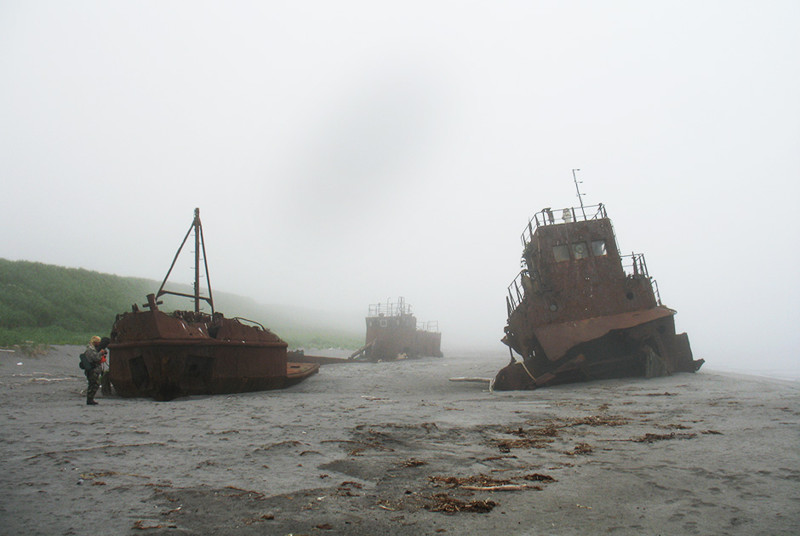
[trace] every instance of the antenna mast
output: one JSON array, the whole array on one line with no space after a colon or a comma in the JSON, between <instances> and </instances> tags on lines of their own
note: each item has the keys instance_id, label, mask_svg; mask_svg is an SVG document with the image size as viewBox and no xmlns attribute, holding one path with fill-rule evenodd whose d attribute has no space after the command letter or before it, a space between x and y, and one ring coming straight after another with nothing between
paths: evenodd
<instances>
[{"instance_id":1,"label":"antenna mast","mask_svg":"<svg viewBox=\"0 0 800 536\"><path fill-rule=\"evenodd\" d=\"M581 210L584 220L586 220L586 216L583 203L582 196L586 194L581 193L579 186L583 181L578 181L576 175L576 171L580 171L580 169L572 169L572 172L577 194L580 204Z\"/></svg>"},{"instance_id":2,"label":"antenna mast","mask_svg":"<svg viewBox=\"0 0 800 536\"><path fill-rule=\"evenodd\" d=\"M193 221L191 226L187 232L158 291L155 298L168 294L194 299L195 312L199 312L201 300L208 302L211 308L212 316L214 312L214 307L209 274L202 228L199 213L199 208L195 208ZM165 290L164 287L185 243L194 230L195 246L195 256L193 294L188 294ZM200 252L202 248L202 253L205 275L208 287L208 297L201 296L199 283L200 275Z\"/></svg>"}]
</instances>

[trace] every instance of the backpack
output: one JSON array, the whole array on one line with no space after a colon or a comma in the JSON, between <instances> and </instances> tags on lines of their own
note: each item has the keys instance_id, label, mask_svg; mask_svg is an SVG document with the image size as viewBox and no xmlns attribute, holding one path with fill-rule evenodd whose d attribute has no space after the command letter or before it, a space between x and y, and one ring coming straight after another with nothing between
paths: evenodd
<instances>
[{"instance_id":1,"label":"backpack","mask_svg":"<svg viewBox=\"0 0 800 536\"><path fill-rule=\"evenodd\" d=\"M86 357L85 353L83 353L79 355L80 362L79 363L79 367L84 370L89 370L92 368L90 363L87 357Z\"/></svg>"}]
</instances>

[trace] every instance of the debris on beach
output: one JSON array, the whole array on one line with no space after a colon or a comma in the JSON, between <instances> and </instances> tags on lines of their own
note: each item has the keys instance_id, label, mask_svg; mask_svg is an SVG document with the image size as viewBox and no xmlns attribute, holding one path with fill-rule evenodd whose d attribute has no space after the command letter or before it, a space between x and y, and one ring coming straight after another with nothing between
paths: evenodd
<instances>
[{"instance_id":1,"label":"debris on beach","mask_svg":"<svg viewBox=\"0 0 800 536\"><path fill-rule=\"evenodd\" d=\"M275 518L274 514L270 513L266 513L259 516L243 519L242 522L244 525L249 526L265 521L274 520Z\"/></svg>"},{"instance_id":2,"label":"debris on beach","mask_svg":"<svg viewBox=\"0 0 800 536\"><path fill-rule=\"evenodd\" d=\"M139 530L149 530L165 528L177 528L177 525L171 524L165 525L158 521L148 520L143 520L141 519L134 522L132 529Z\"/></svg>"},{"instance_id":3,"label":"debris on beach","mask_svg":"<svg viewBox=\"0 0 800 536\"><path fill-rule=\"evenodd\" d=\"M505 433L522 437L534 436L545 437L557 437L559 434L559 427L552 423L549 423L542 427L528 429L526 430L519 426L516 430L509 430Z\"/></svg>"},{"instance_id":4,"label":"debris on beach","mask_svg":"<svg viewBox=\"0 0 800 536\"><path fill-rule=\"evenodd\" d=\"M677 433L673 432L668 434L664 434L646 433L645 435L638 438L630 439L634 442L647 443L652 443L657 441L677 439L693 439L698 434L692 433Z\"/></svg>"},{"instance_id":5,"label":"debris on beach","mask_svg":"<svg viewBox=\"0 0 800 536\"><path fill-rule=\"evenodd\" d=\"M566 454L571 456L578 455L582 455L591 454L594 450L592 446L587 443L578 443L572 451L567 451Z\"/></svg>"},{"instance_id":6,"label":"debris on beach","mask_svg":"<svg viewBox=\"0 0 800 536\"><path fill-rule=\"evenodd\" d=\"M453 377L448 380L452 382L461 382L480 383L490 385L493 380L492 378L476 377Z\"/></svg>"},{"instance_id":7,"label":"debris on beach","mask_svg":"<svg viewBox=\"0 0 800 536\"><path fill-rule=\"evenodd\" d=\"M487 513L491 511L494 507L498 505L496 502L489 500L478 500L466 501L455 498L445 493L439 493L428 497L428 501L424 507L430 511L441 512L448 514L453 514L462 512Z\"/></svg>"},{"instance_id":8,"label":"debris on beach","mask_svg":"<svg viewBox=\"0 0 800 536\"><path fill-rule=\"evenodd\" d=\"M427 464L427 462L412 458L403 461L398 464L398 466L406 468L418 467Z\"/></svg>"},{"instance_id":9,"label":"debris on beach","mask_svg":"<svg viewBox=\"0 0 800 536\"><path fill-rule=\"evenodd\" d=\"M507 453L516 448L543 448L553 441L552 439L530 438L522 438L518 439L496 439L495 442L500 452Z\"/></svg>"},{"instance_id":10,"label":"debris on beach","mask_svg":"<svg viewBox=\"0 0 800 536\"><path fill-rule=\"evenodd\" d=\"M671 429L675 429L682 430L691 429L691 427L689 426L678 423L669 423L667 424L656 424L656 426L660 428Z\"/></svg>"},{"instance_id":11,"label":"debris on beach","mask_svg":"<svg viewBox=\"0 0 800 536\"><path fill-rule=\"evenodd\" d=\"M621 255L605 205L584 206L579 188L580 206L556 211L547 207L530 219L521 236L523 268L508 288L506 302L508 318L502 342L509 347L511 362L496 375L490 387L496 390L533 389L549 385L608 378L665 376L677 372L696 372L704 360L694 360L687 334L676 334L674 318L676 311L662 304L656 281L651 277L643 254ZM523 358L517 362L514 352Z\"/></svg>"},{"instance_id":12,"label":"debris on beach","mask_svg":"<svg viewBox=\"0 0 800 536\"><path fill-rule=\"evenodd\" d=\"M518 491L531 489L536 490L542 490L540 486L524 484L501 484L503 485L489 486L473 486L469 485L461 486L462 489L474 491L493 492L514 491Z\"/></svg>"},{"instance_id":13,"label":"debris on beach","mask_svg":"<svg viewBox=\"0 0 800 536\"><path fill-rule=\"evenodd\" d=\"M522 476L523 479L531 481L545 482L549 483L556 482L558 481L554 478L552 476L538 473L533 473L526 475Z\"/></svg>"},{"instance_id":14,"label":"debris on beach","mask_svg":"<svg viewBox=\"0 0 800 536\"><path fill-rule=\"evenodd\" d=\"M13 374L12 377L24 377L28 378L26 382L35 383L45 383L68 381L72 381L75 379L71 377L52 377L54 374L40 372L36 372L31 374ZM22 365L22 363L17 363L17 365Z\"/></svg>"},{"instance_id":15,"label":"debris on beach","mask_svg":"<svg viewBox=\"0 0 800 536\"><path fill-rule=\"evenodd\" d=\"M360 483L352 481L343 481L337 488L337 494L341 496L356 497L360 495L356 493L352 490L359 490L363 488L363 485Z\"/></svg>"},{"instance_id":16,"label":"debris on beach","mask_svg":"<svg viewBox=\"0 0 800 536\"><path fill-rule=\"evenodd\" d=\"M512 484L512 481L503 479L495 479L479 473L479 475L465 477L445 476L430 476L428 480L438 486L442 486L450 488L469 486L475 486L484 487L499 486Z\"/></svg>"},{"instance_id":17,"label":"debris on beach","mask_svg":"<svg viewBox=\"0 0 800 536\"><path fill-rule=\"evenodd\" d=\"M542 486L525 483L519 483L512 479L496 479L483 474L465 477L447 476L430 476L428 480L438 487L443 487L451 489L456 488L472 491L491 492L521 491L524 490L542 490ZM536 474L530 474L517 477L530 482L534 481L548 483L557 481L548 475Z\"/></svg>"},{"instance_id":18,"label":"debris on beach","mask_svg":"<svg viewBox=\"0 0 800 536\"><path fill-rule=\"evenodd\" d=\"M569 427L580 426L619 426L628 424L628 420L622 417L606 415L591 415L584 417L574 418L562 421L547 422L542 426L526 429L522 427L504 430L505 434L516 436L516 438L496 438L491 441L504 453L509 453L511 449L532 448L544 448L553 443L554 439L559 437L561 430Z\"/></svg>"},{"instance_id":19,"label":"debris on beach","mask_svg":"<svg viewBox=\"0 0 800 536\"><path fill-rule=\"evenodd\" d=\"M629 423L628 419L622 417L614 416L595 415L580 418L572 419L569 423L570 426L588 425L589 426L621 426Z\"/></svg>"}]
</instances>

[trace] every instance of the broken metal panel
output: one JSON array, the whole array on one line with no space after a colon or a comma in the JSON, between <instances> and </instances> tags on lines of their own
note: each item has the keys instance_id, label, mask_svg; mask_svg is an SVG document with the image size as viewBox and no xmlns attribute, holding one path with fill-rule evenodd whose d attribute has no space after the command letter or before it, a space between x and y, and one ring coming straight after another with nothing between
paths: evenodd
<instances>
[{"instance_id":1,"label":"broken metal panel","mask_svg":"<svg viewBox=\"0 0 800 536\"><path fill-rule=\"evenodd\" d=\"M626 329L668 316L673 316L676 312L663 306L651 309L590 318L567 322L543 325L534 327L533 332L548 359L554 361L561 359L570 349L580 344L597 339L614 330Z\"/></svg>"}]
</instances>

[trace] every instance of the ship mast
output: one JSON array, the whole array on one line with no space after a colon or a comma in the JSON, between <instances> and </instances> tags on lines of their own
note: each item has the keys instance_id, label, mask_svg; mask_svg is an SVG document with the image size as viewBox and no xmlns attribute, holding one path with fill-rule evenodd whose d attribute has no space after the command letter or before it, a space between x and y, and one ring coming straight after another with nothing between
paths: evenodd
<instances>
[{"instance_id":1,"label":"ship mast","mask_svg":"<svg viewBox=\"0 0 800 536\"><path fill-rule=\"evenodd\" d=\"M210 305L212 316L214 312L214 307L207 262L201 221L199 215L200 209L195 207L193 222L186 234L156 295L157 298L165 294L169 294L194 299L194 312L200 312L200 301L206 301ZM164 288L184 245L192 232L194 232L195 246L193 294L189 294L166 290ZM208 297L200 295L200 252L202 248L202 256L208 292Z\"/></svg>"},{"instance_id":2,"label":"ship mast","mask_svg":"<svg viewBox=\"0 0 800 536\"><path fill-rule=\"evenodd\" d=\"M576 171L580 171L580 169L572 169L573 178L575 185L583 217L584 220L586 220L586 216L583 202L582 198L584 194L580 191L579 185L583 181L578 181L576 175Z\"/></svg>"}]
</instances>

